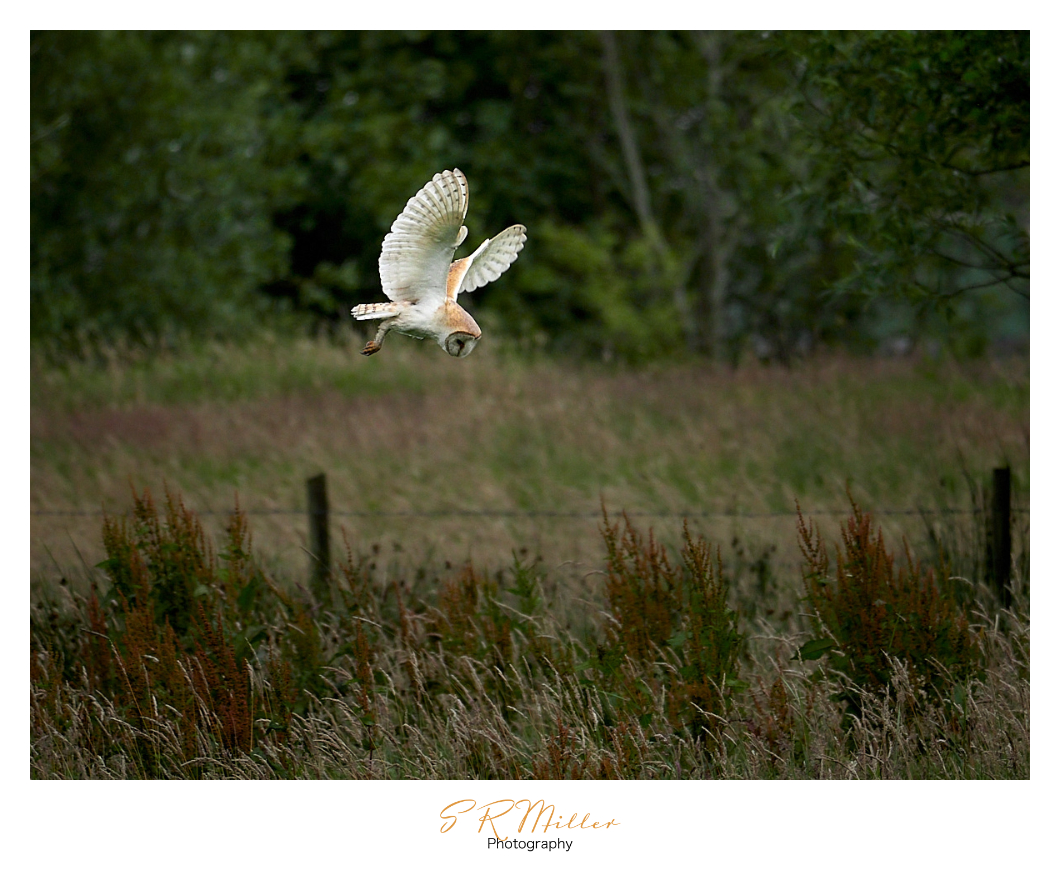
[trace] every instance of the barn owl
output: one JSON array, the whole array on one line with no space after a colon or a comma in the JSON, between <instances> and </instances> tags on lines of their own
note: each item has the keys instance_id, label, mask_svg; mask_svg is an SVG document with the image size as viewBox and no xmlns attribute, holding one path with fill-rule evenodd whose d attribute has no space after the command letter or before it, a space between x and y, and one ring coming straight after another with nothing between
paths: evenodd
<instances>
[{"instance_id":1,"label":"barn owl","mask_svg":"<svg viewBox=\"0 0 1060 870\"><path fill-rule=\"evenodd\" d=\"M526 227L514 224L492 239L487 239L468 257L452 262L455 251L468 235L463 223L468 209L468 184L459 168L439 173L409 200L384 240L378 266L383 290L392 302L359 304L350 311L357 320L382 320L374 339L367 342L361 353L368 356L379 351L390 329L419 339L432 338L452 357L467 357L482 335L476 322L456 301L460 292L470 292L498 278L514 262L526 241Z\"/></svg>"}]
</instances>

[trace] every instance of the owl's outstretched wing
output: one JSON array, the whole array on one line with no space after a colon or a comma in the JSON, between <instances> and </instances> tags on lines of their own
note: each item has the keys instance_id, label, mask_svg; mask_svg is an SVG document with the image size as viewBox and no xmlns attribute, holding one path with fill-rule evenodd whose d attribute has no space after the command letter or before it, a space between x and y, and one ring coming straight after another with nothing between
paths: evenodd
<instances>
[{"instance_id":1,"label":"owl's outstretched wing","mask_svg":"<svg viewBox=\"0 0 1060 870\"><path fill-rule=\"evenodd\" d=\"M387 296L395 302L419 302L433 297L440 301L444 298L449 267L456 248L466 238L467 230L463 225L468 206L468 188L466 178L458 168L437 173L415 196L411 197L384 239L379 264L382 287Z\"/></svg>"},{"instance_id":2,"label":"owl's outstretched wing","mask_svg":"<svg viewBox=\"0 0 1060 870\"><path fill-rule=\"evenodd\" d=\"M495 237L485 241L468 257L454 262L450 269L447 290L449 299L455 301L457 295L462 292L470 292L495 280L509 268L525 245L527 228L519 223L506 229Z\"/></svg>"}]
</instances>

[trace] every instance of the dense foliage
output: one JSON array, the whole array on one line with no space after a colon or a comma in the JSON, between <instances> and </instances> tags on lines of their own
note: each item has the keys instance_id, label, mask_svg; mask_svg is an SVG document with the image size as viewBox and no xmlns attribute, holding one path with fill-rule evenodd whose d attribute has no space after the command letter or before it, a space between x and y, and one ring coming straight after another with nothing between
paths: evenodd
<instances>
[{"instance_id":1,"label":"dense foliage","mask_svg":"<svg viewBox=\"0 0 1060 870\"><path fill-rule=\"evenodd\" d=\"M623 32L323 33L36 32L31 35L31 327L33 338L60 349L120 338L147 343L186 333L233 336L277 315L346 325L351 304L380 298L376 263L382 237L408 197L441 168L460 166L472 183L471 242L518 220L530 227L530 241L515 269L471 300L484 326L558 349L639 358L686 350L734 358L745 350L784 358L823 341L871 345L898 336L919 339L947 314L950 335L976 342L1025 334L1029 308L1029 34L1012 32L808 34Z\"/></svg>"}]
</instances>

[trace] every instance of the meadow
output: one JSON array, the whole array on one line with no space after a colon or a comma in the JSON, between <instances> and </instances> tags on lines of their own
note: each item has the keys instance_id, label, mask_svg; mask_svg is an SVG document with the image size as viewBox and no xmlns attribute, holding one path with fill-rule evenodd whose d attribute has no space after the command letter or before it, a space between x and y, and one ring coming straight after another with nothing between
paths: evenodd
<instances>
[{"instance_id":1,"label":"meadow","mask_svg":"<svg viewBox=\"0 0 1060 870\"><path fill-rule=\"evenodd\" d=\"M457 363L413 341L392 341L378 357L362 359L354 336L340 339L282 339L56 365L34 358L31 379L31 775L43 777L213 776L522 777L1027 777L1029 773L1029 369L1026 357L974 361L826 356L785 367L747 364L733 370L693 362L641 367L563 362L496 341ZM991 469L1006 464L1013 474L1014 602L1002 611L984 575L984 491ZM304 481L327 473L336 567L330 601L309 593ZM867 589L872 620L850 621Z\"/></svg>"}]
</instances>

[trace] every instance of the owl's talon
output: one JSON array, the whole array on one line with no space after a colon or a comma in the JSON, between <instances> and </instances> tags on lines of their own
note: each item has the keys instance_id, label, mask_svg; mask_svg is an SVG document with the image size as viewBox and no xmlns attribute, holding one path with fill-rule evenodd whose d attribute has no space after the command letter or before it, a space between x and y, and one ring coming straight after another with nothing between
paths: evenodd
<instances>
[{"instance_id":1,"label":"owl's talon","mask_svg":"<svg viewBox=\"0 0 1060 870\"><path fill-rule=\"evenodd\" d=\"M361 354L367 356L371 355L381 350L381 344L373 340L369 340L366 344L364 348L362 349Z\"/></svg>"}]
</instances>

